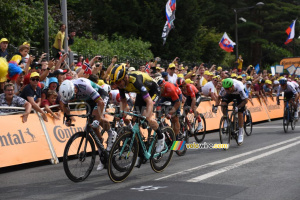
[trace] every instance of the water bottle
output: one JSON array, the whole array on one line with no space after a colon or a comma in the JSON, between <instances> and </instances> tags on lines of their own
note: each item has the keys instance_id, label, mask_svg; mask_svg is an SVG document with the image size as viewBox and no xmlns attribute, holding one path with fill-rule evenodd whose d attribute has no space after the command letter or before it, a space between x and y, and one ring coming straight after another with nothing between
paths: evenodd
<instances>
[{"instance_id":1,"label":"water bottle","mask_svg":"<svg viewBox=\"0 0 300 200\"><path fill-rule=\"evenodd\" d=\"M100 123L99 122L98 120L94 120L91 125L92 128L98 128Z\"/></svg>"}]
</instances>

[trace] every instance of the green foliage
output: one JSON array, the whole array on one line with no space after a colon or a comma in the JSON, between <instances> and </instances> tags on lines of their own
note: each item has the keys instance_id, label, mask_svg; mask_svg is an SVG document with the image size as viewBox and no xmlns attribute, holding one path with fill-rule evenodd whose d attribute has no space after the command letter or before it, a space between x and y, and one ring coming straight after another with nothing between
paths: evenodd
<instances>
[{"instance_id":1,"label":"green foliage","mask_svg":"<svg viewBox=\"0 0 300 200\"><path fill-rule=\"evenodd\" d=\"M118 55L124 57L128 57L132 58L148 60L153 58L153 54L149 49L152 45L148 42L142 42L141 38L137 39L133 38L126 39L123 37L116 34L113 35L110 41L106 36L98 35L97 40L91 39L92 34L87 32L85 37L76 37L76 43L72 46L72 50L82 53L92 55L103 55L112 57L114 55Z\"/></svg>"}]
</instances>

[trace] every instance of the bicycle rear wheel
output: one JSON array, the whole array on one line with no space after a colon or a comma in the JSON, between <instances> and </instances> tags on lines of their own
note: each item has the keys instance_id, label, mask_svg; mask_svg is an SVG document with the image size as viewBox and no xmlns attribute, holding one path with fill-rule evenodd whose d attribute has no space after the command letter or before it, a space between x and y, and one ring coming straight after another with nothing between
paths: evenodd
<instances>
[{"instance_id":1,"label":"bicycle rear wheel","mask_svg":"<svg viewBox=\"0 0 300 200\"><path fill-rule=\"evenodd\" d=\"M287 133L288 132L289 122L289 115L288 117L289 113L289 111L286 107L284 110L283 124L284 132Z\"/></svg>"},{"instance_id":2,"label":"bicycle rear wheel","mask_svg":"<svg viewBox=\"0 0 300 200\"><path fill-rule=\"evenodd\" d=\"M230 119L231 123L231 136L234 140L235 139L236 142L239 146L240 144L238 142L239 127L238 120L238 113L234 112L232 112L231 115Z\"/></svg>"},{"instance_id":3,"label":"bicycle rear wheel","mask_svg":"<svg viewBox=\"0 0 300 200\"><path fill-rule=\"evenodd\" d=\"M175 134L172 128L170 127L163 127L161 130L162 133L165 134L165 147L162 151L162 152L158 154L154 151L156 151L157 137L156 138L154 142L155 142L152 151L152 158L150 159L150 163L151 167L154 171L158 173L163 171L168 165L172 157L174 151L170 150L175 140Z\"/></svg>"},{"instance_id":4,"label":"bicycle rear wheel","mask_svg":"<svg viewBox=\"0 0 300 200\"><path fill-rule=\"evenodd\" d=\"M250 112L247 108L247 111L246 109L243 115L244 119L244 129L247 136L250 136L252 133L253 124L252 123L252 117Z\"/></svg>"},{"instance_id":5,"label":"bicycle rear wheel","mask_svg":"<svg viewBox=\"0 0 300 200\"><path fill-rule=\"evenodd\" d=\"M296 125L296 120L294 116L295 110L294 112L293 108L290 108L290 113L289 111L290 114L290 116L289 119L290 117L291 129L294 130Z\"/></svg>"},{"instance_id":6,"label":"bicycle rear wheel","mask_svg":"<svg viewBox=\"0 0 300 200\"><path fill-rule=\"evenodd\" d=\"M231 127L230 123L229 118L225 116L222 116L221 120L220 121L219 131L220 143L223 144L228 144L228 149L230 145L231 134L230 125ZM226 149L224 148L224 150L228 150Z\"/></svg>"},{"instance_id":7,"label":"bicycle rear wheel","mask_svg":"<svg viewBox=\"0 0 300 200\"><path fill-rule=\"evenodd\" d=\"M63 162L64 170L67 176L71 181L76 182L80 182L86 179L90 174L94 166L95 162L95 158L96 154L94 142L90 135L89 134L86 138L86 133L84 132L77 132L69 139L64 150L63 158Z\"/></svg>"},{"instance_id":8,"label":"bicycle rear wheel","mask_svg":"<svg viewBox=\"0 0 300 200\"><path fill-rule=\"evenodd\" d=\"M195 127L193 128L195 128L194 137L197 142L200 143L204 140L206 133L206 122L204 117L203 114L200 113L200 115L202 126L203 128L198 131L196 130L198 126L198 122L199 123L197 119L198 118L194 118L194 123L193 123Z\"/></svg>"},{"instance_id":9,"label":"bicycle rear wheel","mask_svg":"<svg viewBox=\"0 0 300 200\"><path fill-rule=\"evenodd\" d=\"M133 168L136 161L138 155L139 147L137 140L137 139L133 138L132 132L124 132L123 134L119 136L113 145L109 155L108 166L108 174L110 179L114 182L121 182L125 180L130 174ZM131 145L132 142L132 147Z\"/></svg>"}]
</instances>

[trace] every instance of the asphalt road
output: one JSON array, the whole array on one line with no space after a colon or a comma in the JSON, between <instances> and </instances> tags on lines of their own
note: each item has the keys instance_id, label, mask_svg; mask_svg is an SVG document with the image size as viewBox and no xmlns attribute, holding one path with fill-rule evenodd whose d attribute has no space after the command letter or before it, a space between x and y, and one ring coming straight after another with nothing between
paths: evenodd
<instances>
[{"instance_id":1,"label":"asphalt road","mask_svg":"<svg viewBox=\"0 0 300 200\"><path fill-rule=\"evenodd\" d=\"M235 141L231 141L230 150L213 149L189 150L184 157L180 157L175 154L166 170L161 173L155 173L151 168L149 162L139 168L135 168L128 178L124 182L116 184L110 181L106 170L96 171L97 160L94 170L84 182L74 183L67 178L64 172L62 163L55 165L40 163L0 169L0 198L5 200L12 199L70 199L74 200L79 199L149 199L153 200L180 199L230 199L235 200L262 199L266 200L271 199L300 199L300 121L295 131L283 132L282 120L254 124L253 134L249 137L245 136L244 144L240 146L236 145ZM206 143L219 143L218 132L207 134L205 139ZM195 142L192 137L189 142Z\"/></svg>"}]
</instances>

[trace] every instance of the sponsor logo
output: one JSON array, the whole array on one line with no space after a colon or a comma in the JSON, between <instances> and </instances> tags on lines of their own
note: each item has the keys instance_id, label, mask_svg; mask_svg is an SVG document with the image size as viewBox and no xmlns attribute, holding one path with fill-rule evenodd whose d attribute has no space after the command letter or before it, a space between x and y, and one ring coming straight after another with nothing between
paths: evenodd
<instances>
[{"instance_id":1,"label":"sponsor logo","mask_svg":"<svg viewBox=\"0 0 300 200\"><path fill-rule=\"evenodd\" d=\"M80 127L73 127L63 128L60 126L55 126L53 129L53 134L57 141L61 143L65 143L71 136L77 132L84 131L84 128Z\"/></svg>"},{"instance_id":2,"label":"sponsor logo","mask_svg":"<svg viewBox=\"0 0 300 200\"><path fill-rule=\"evenodd\" d=\"M35 135L34 133L27 128L25 131L20 130L20 129L15 133L8 132L7 134L1 135L0 133L0 146L3 147L15 145L25 144L26 143L37 142Z\"/></svg>"}]
</instances>

